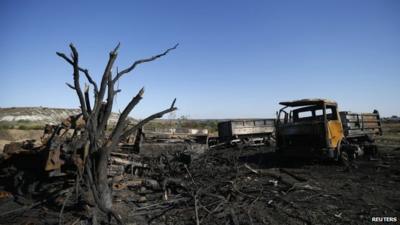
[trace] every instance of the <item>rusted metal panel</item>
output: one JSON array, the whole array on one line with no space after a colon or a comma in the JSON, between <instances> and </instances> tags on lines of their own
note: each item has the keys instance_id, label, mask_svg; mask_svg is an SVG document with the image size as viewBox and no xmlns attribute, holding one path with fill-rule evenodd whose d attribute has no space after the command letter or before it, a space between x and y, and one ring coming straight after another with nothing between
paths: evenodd
<instances>
[{"instance_id":1,"label":"rusted metal panel","mask_svg":"<svg viewBox=\"0 0 400 225\"><path fill-rule=\"evenodd\" d=\"M340 112L340 115L343 126L344 132L346 137L353 137L369 135L381 135L382 133L380 118L379 114L376 110L376 113L355 113L347 111L342 111L344 112Z\"/></svg>"},{"instance_id":2,"label":"rusted metal panel","mask_svg":"<svg viewBox=\"0 0 400 225\"><path fill-rule=\"evenodd\" d=\"M246 120L232 120L218 123L218 132L220 139L224 141L229 140L234 138L238 138L250 136L261 136L265 135L265 136L273 134L275 128L274 125L275 124L274 119L256 119L252 120L248 119Z\"/></svg>"},{"instance_id":3,"label":"rusted metal panel","mask_svg":"<svg viewBox=\"0 0 400 225\"><path fill-rule=\"evenodd\" d=\"M280 102L279 104L286 106L294 107L298 106L315 105L327 104L330 105L336 105L338 104L334 101L326 99L321 99L317 98L319 99L303 99L299 100L289 101Z\"/></svg>"},{"instance_id":4,"label":"rusted metal panel","mask_svg":"<svg viewBox=\"0 0 400 225\"><path fill-rule=\"evenodd\" d=\"M340 120L330 120L332 121L328 121L328 135L329 139L330 147L334 148L338 148L337 147L342 140L344 136L343 132L343 128L342 124Z\"/></svg>"},{"instance_id":5,"label":"rusted metal panel","mask_svg":"<svg viewBox=\"0 0 400 225\"><path fill-rule=\"evenodd\" d=\"M314 149L325 148L325 139L321 138L321 134L325 133L324 122L319 122L317 123L306 123L296 124L292 123L288 124L283 124L278 128L280 132L276 135L279 140L278 143L278 147L286 150L291 149L295 150L308 149Z\"/></svg>"},{"instance_id":6,"label":"rusted metal panel","mask_svg":"<svg viewBox=\"0 0 400 225\"><path fill-rule=\"evenodd\" d=\"M56 149L48 151L48 157L46 161L46 164L44 170L47 171L56 170L61 168L61 167L64 163L64 161L60 159L60 155L61 155L60 149Z\"/></svg>"}]
</instances>

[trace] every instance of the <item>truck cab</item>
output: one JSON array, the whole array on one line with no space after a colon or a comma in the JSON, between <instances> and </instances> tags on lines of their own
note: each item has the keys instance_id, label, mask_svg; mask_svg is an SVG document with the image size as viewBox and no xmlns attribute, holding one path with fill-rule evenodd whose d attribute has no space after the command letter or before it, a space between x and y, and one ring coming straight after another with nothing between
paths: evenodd
<instances>
[{"instance_id":1,"label":"truck cab","mask_svg":"<svg viewBox=\"0 0 400 225\"><path fill-rule=\"evenodd\" d=\"M339 154L338 152L339 146L344 136L344 132L336 102L324 99L304 99L300 100L280 102L279 104L283 106L277 113L276 128L276 149L277 153L289 156L301 157L320 156L331 158L338 158Z\"/></svg>"}]
</instances>

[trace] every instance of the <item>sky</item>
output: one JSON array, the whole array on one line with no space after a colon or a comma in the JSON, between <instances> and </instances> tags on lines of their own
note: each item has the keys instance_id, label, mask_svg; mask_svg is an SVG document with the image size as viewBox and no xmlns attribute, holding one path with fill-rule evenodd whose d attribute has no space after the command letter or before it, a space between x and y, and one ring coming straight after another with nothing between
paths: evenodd
<instances>
[{"instance_id":1,"label":"sky","mask_svg":"<svg viewBox=\"0 0 400 225\"><path fill-rule=\"evenodd\" d=\"M273 118L281 101L308 98L325 98L338 101L339 109L360 112L371 112L377 108L383 116L400 115L400 1L386 0L263 1L259 0L241 1L237 0L223 1L202 0L134 1L60 1L2 0L0 4L0 107L31 106L78 108L79 104L74 92L66 86L65 82L72 82L72 68L55 54L57 50L70 55L68 44L73 42L79 51L81 67L87 68L95 79L100 81L110 52L120 41L121 45L113 71L124 69L136 60L157 54L179 42L179 47L166 56L156 61L141 65L135 70L121 79L117 86L123 91L117 95L114 111L122 110L132 97L144 86L146 91L143 99L130 116L141 118L167 108L176 96L179 111L163 118L173 118L183 116L200 119L211 118Z\"/></svg>"}]
</instances>

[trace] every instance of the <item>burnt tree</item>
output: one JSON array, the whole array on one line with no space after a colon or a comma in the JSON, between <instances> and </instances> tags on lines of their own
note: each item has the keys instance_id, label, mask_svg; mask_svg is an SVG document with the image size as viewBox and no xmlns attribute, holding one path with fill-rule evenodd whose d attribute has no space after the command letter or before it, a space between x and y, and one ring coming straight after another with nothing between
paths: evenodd
<instances>
[{"instance_id":1,"label":"burnt tree","mask_svg":"<svg viewBox=\"0 0 400 225\"><path fill-rule=\"evenodd\" d=\"M153 61L168 54L171 51L177 48L178 44L160 54L133 62L131 66L123 70L113 73L112 69L118 55L119 43L109 54L109 58L104 70L100 84L99 86L91 76L88 70L79 65L79 57L78 52L74 45L70 43L71 57L59 52L56 53L73 67L73 84L66 84L76 92L79 101L83 119L85 122L85 128L76 144L76 148L85 146L85 152L84 165L82 179L92 194L96 205L94 216L95 219L98 212L102 212L110 217L113 216L117 221L121 223L121 218L113 210L111 191L111 185L108 181L107 176L107 172L108 160L112 151L117 148L118 143L123 139L134 133L146 123L156 118L161 118L163 115L176 110L175 103L176 99L174 99L171 105L166 109L150 116L132 126L128 126L128 115L142 99L144 92L144 87L132 98L120 115L117 123L110 134L106 135L107 123L112 111L115 95L121 91L116 89L115 85L120 78L134 70L140 64ZM93 93L93 98L90 98L90 89L88 85L82 89L80 82L80 77L83 74L92 87Z\"/></svg>"}]
</instances>

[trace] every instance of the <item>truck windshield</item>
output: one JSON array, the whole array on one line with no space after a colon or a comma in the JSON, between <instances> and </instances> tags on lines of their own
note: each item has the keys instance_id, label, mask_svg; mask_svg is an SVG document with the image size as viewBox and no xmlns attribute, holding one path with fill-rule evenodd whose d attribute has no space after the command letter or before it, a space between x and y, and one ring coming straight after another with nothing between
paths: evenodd
<instances>
[{"instance_id":1,"label":"truck windshield","mask_svg":"<svg viewBox=\"0 0 400 225\"><path fill-rule=\"evenodd\" d=\"M314 121L323 121L324 119L323 107L321 106L306 106L308 107L304 107L298 108L293 110L293 114L292 118L293 122ZM337 116L336 107L334 106L326 106L326 112L327 120L337 120Z\"/></svg>"}]
</instances>

